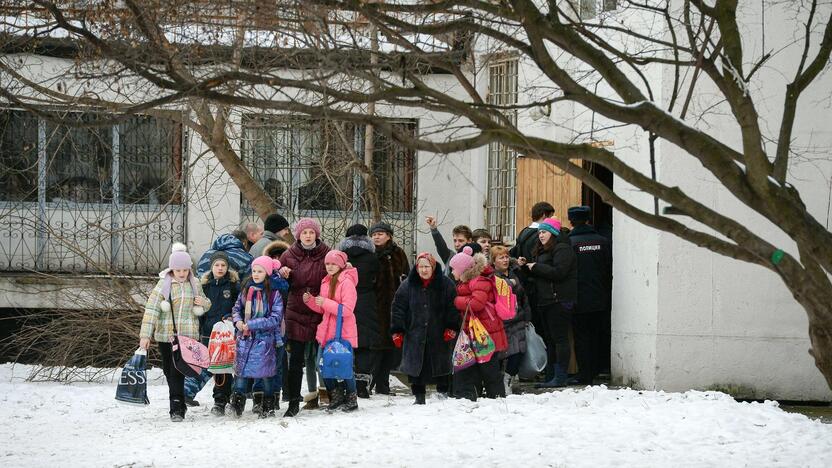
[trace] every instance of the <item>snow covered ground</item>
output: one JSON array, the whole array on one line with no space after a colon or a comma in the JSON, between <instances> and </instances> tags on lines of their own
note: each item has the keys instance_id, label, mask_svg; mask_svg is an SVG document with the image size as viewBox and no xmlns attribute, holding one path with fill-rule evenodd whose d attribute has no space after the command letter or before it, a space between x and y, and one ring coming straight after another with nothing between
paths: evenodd
<instances>
[{"instance_id":1,"label":"snow covered ground","mask_svg":"<svg viewBox=\"0 0 832 468\"><path fill-rule=\"evenodd\" d=\"M738 403L722 393L693 391L684 393L643 392L596 387L475 402L429 398L427 406L413 406L410 396L361 400L358 413L329 415L322 411L303 412L295 419L258 420L249 412L240 420L210 416L210 386L197 396L202 406L190 409L183 424L168 421L167 387L158 372L152 372L149 407L130 406L114 401L115 383L84 384L26 383L27 366L0 365L0 416L5 423L0 428L0 467L81 466L175 466L180 467L247 466L315 467L332 466L441 466L514 467L649 466L664 467L737 466L832 467L832 426L782 411L776 403Z\"/></svg>"}]
</instances>

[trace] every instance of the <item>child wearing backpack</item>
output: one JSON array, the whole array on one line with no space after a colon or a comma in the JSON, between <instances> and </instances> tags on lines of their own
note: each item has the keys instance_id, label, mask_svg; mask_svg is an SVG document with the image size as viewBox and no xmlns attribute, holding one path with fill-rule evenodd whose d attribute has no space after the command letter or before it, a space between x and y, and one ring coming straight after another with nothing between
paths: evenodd
<instances>
[{"instance_id":1,"label":"child wearing backpack","mask_svg":"<svg viewBox=\"0 0 832 468\"><path fill-rule=\"evenodd\" d=\"M277 349L283 345L280 328L283 317L283 303L280 293L272 287L270 278L274 270L280 268L280 262L264 255L252 261L252 274L242 288L232 312L234 325L237 329L234 392L231 398L231 406L236 417L241 417L245 406L245 393L252 379L263 379L263 393L262 408L258 418L274 417L275 404L273 380L277 367Z\"/></svg>"},{"instance_id":2,"label":"child wearing backpack","mask_svg":"<svg viewBox=\"0 0 832 468\"><path fill-rule=\"evenodd\" d=\"M330 250L325 257L325 267L328 275L321 282L320 295L316 297L304 292L303 299L305 304L313 311L323 315L323 321L317 326L316 339L321 347L336 336L337 318L339 306L342 306L342 326L341 337L350 343L353 349L358 346L356 319L354 313L357 297L356 286L358 282L358 275L357 270L347 263L347 254L338 250ZM354 376L341 383L334 379L324 379L324 383L330 396L329 412L339 408L346 412L358 409L356 384Z\"/></svg>"},{"instance_id":3,"label":"child wearing backpack","mask_svg":"<svg viewBox=\"0 0 832 468\"><path fill-rule=\"evenodd\" d=\"M162 362L163 372L169 387L170 417L172 422L182 422L186 412L184 389L184 375L174 368L171 340L174 333L174 320L177 334L198 340L200 336L198 317L211 307L211 301L205 296L192 270L193 261L187 251L185 245L177 242L172 247L168 268L159 273L159 280L148 297L145 308L140 333L139 347L147 350L152 337L158 344Z\"/></svg>"}]
</instances>

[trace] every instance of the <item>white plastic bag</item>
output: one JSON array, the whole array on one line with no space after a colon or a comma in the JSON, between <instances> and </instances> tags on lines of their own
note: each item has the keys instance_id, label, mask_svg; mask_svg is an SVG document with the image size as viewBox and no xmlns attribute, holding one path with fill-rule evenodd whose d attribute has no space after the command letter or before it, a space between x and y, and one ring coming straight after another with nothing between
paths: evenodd
<instances>
[{"instance_id":1,"label":"white plastic bag","mask_svg":"<svg viewBox=\"0 0 832 468\"><path fill-rule=\"evenodd\" d=\"M529 322L525 326L526 344L526 351L523 356L519 368L519 376L524 379L532 379L538 374L544 370L547 364L547 352L545 342L536 332L533 324Z\"/></svg>"}]
</instances>

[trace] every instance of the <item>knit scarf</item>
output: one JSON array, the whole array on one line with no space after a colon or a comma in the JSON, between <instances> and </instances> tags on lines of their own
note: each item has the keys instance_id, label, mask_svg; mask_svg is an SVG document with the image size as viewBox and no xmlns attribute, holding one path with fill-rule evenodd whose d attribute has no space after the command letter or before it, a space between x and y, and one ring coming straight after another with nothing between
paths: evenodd
<instances>
[{"instance_id":1,"label":"knit scarf","mask_svg":"<svg viewBox=\"0 0 832 468\"><path fill-rule=\"evenodd\" d=\"M244 320L246 323L252 318L256 318L263 317L265 314L267 298L263 292L264 288L264 283L253 283L249 286L246 297L244 316Z\"/></svg>"}]
</instances>

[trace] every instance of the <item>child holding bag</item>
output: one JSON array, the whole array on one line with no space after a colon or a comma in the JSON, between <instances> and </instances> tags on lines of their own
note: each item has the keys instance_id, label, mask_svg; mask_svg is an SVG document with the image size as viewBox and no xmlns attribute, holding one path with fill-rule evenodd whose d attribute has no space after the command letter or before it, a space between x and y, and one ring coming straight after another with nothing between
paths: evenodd
<instances>
[{"instance_id":1,"label":"child holding bag","mask_svg":"<svg viewBox=\"0 0 832 468\"><path fill-rule=\"evenodd\" d=\"M341 337L350 343L353 349L358 346L356 319L354 313L357 297L356 286L358 282L358 275L357 270L347 263L347 254L338 250L330 250L325 257L325 266L327 275L321 282L321 295L315 297L308 293L303 294L303 301L313 311L323 315L323 321L317 326L316 339L321 347L336 336L337 318L340 305L342 316ZM334 379L324 379L324 383L330 396L328 410L332 411L339 408L346 412L358 409L355 376L340 383Z\"/></svg>"},{"instance_id":2,"label":"child holding bag","mask_svg":"<svg viewBox=\"0 0 832 468\"><path fill-rule=\"evenodd\" d=\"M280 327L283 317L283 303L280 293L271 286L270 276L274 270L280 268L280 262L264 255L253 260L251 276L243 286L232 312L234 325L237 329L234 392L231 398L231 406L236 417L242 416L245 405L245 393L252 379L263 379L263 398L260 418L274 417L275 404L273 380L277 367L277 349L283 345Z\"/></svg>"},{"instance_id":3,"label":"child holding bag","mask_svg":"<svg viewBox=\"0 0 832 468\"><path fill-rule=\"evenodd\" d=\"M169 267L158 274L160 278L150 294L146 303L140 333L139 347L147 351L152 337L157 342L161 356L163 371L169 388L170 412L171 422L182 422L186 412L184 389L185 376L174 368L171 340L174 333L174 319L176 324L176 333L199 341L200 334L198 318L211 306L211 302L204 294L192 270L193 263L185 245L177 242L172 247L172 252L169 258Z\"/></svg>"}]
</instances>

